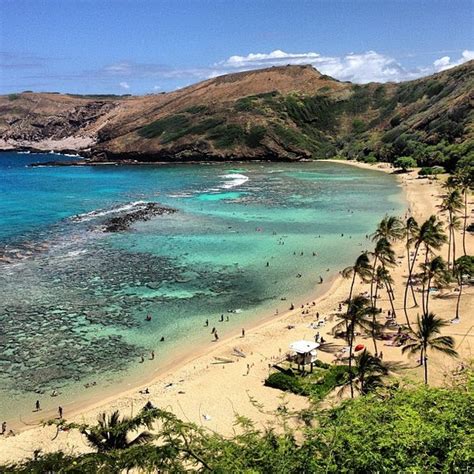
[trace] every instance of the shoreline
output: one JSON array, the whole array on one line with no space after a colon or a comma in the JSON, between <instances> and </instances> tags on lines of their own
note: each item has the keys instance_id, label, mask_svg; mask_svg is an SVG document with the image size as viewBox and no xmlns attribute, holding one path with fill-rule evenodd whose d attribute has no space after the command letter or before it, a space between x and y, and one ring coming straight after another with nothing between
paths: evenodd
<instances>
[{"instance_id":1,"label":"shoreline","mask_svg":"<svg viewBox=\"0 0 474 474\"><path fill-rule=\"evenodd\" d=\"M220 340L217 344L176 361L158 371L148 383L117 392L111 396L93 403L79 404L64 412L68 420L94 421L98 412L119 409L124 415L142 406L148 401L173 411L179 416L225 434L232 428L233 417L236 412L251 417L260 427L272 421L258 410L248 401L250 395L260 401L265 400L266 408L274 409L281 404L281 392L263 386L262 380L268 372L268 365L273 364L287 352L287 340L303 338L315 330L307 328L316 310L330 319L336 303L345 297L347 281L337 274L334 279L315 300L315 306L307 308L313 312L309 315L301 315L301 308L297 305L295 310L257 320L246 328L247 334L244 339L237 335L238 331ZM32 453L34 447L47 451L67 447L77 450L88 450L77 433L65 433L60 435L56 443L50 443L55 431L53 427L26 427L16 436L0 441L6 449L0 450L0 462L18 459ZM435 212L435 200L420 201L419 192L426 198L428 192L436 191L435 186L425 186L426 181L413 179L413 172L397 176L413 215L419 218ZM239 345L247 355L246 361L238 359L232 364L213 365L213 356L229 356L229 350ZM307 400L302 397L286 394L285 399L293 410L307 407ZM337 160L323 160L385 172L392 172L391 168ZM322 328L322 334L333 342L329 334L330 324ZM212 420L203 422L204 410L212 414ZM332 361L331 354L320 353L321 360ZM138 390L147 386L151 392L147 395L139 394ZM48 419L56 413L43 412L41 419ZM252 367L244 374L246 362ZM295 325L293 330L286 329L286 325ZM397 268L403 274L403 264ZM341 345L341 340L334 340L336 344ZM401 252L397 244L396 253ZM391 356L392 350L386 349ZM218 414L213 420L216 410Z\"/></svg>"}]
</instances>

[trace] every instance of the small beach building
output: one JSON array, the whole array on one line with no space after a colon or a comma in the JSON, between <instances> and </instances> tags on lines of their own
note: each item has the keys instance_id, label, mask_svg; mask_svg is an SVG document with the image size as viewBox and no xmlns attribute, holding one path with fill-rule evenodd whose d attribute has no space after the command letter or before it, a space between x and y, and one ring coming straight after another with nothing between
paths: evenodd
<instances>
[{"instance_id":1,"label":"small beach building","mask_svg":"<svg viewBox=\"0 0 474 474\"><path fill-rule=\"evenodd\" d=\"M317 353L316 349L320 346L320 344L312 341L300 340L290 344L290 348L295 354L295 361L298 365L298 370L304 370L305 365L310 365L310 371L313 372L313 365L317 358Z\"/></svg>"}]
</instances>

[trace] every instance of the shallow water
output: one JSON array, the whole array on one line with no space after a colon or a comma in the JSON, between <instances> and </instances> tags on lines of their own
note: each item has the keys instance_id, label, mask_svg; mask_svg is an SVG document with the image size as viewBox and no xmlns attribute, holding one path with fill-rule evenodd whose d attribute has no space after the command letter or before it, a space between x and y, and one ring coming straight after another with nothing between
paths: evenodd
<instances>
[{"instance_id":1,"label":"shallow water","mask_svg":"<svg viewBox=\"0 0 474 474\"><path fill-rule=\"evenodd\" d=\"M10 263L0 263L0 287L3 297L0 301L0 418L30 412L35 399L41 398L45 408L94 396L150 375L171 358L211 341L210 328L216 326L220 337L263 316L287 309L291 301L296 303L313 291L320 274L327 280L370 245L366 237L385 213L402 214L406 203L392 175L330 163L181 165L130 167L25 168L32 161L51 160L51 155L2 153L0 157L0 252ZM175 208L178 212L134 224L129 231L104 234L99 227L108 216L121 214L151 201ZM55 388L62 394L53 400L48 394ZM221 313L229 317L230 322L218 323ZM156 353L154 361L146 360L152 349ZM93 382L97 385L86 390L84 384ZM140 355L145 355L146 363L140 364ZM205 319L209 319L209 328L204 328ZM145 322L147 313L153 318Z\"/></svg>"}]
</instances>

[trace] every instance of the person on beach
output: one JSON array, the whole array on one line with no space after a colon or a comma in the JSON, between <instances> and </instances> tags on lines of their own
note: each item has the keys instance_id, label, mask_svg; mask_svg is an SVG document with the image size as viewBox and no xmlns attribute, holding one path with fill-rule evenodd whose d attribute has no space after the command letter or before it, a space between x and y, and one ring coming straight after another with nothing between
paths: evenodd
<instances>
[{"instance_id":1,"label":"person on beach","mask_svg":"<svg viewBox=\"0 0 474 474\"><path fill-rule=\"evenodd\" d=\"M35 404L35 407L36 411L40 411L41 409L40 405L40 401L38 399Z\"/></svg>"},{"instance_id":2,"label":"person on beach","mask_svg":"<svg viewBox=\"0 0 474 474\"><path fill-rule=\"evenodd\" d=\"M60 405L58 408L58 410L59 418L62 419L63 417L63 409Z\"/></svg>"},{"instance_id":3,"label":"person on beach","mask_svg":"<svg viewBox=\"0 0 474 474\"><path fill-rule=\"evenodd\" d=\"M211 334L214 334L216 332L216 328L214 326L211 331Z\"/></svg>"},{"instance_id":4,"label":"person on beach","mask_svg":"<svg viewBox=\"0 0 474 474\"><path fill-rule=\"evenodd\" d=\"M323 279L321 275L319 278L319 283L322 284L323 283Z\"/></svg>"},{"instance_id":5,"label":"person on beach","mask_svg":"<svg viewBox=\"0 0 474 474\"><path fill-rule=\"evenodd\" d=\"M154 351L151 351L151 360L154 360L155 356L155 355Z\"/></svg>"},{"instance_id":6,"label":"person on beach","mask_svg":"<svg viewBox=\"0 0 474 474\"><path fill-rule=\"evenodd\" d=\"M204 326L207 327L209 326L209 321L210 320L206 319L205 324Z\"/></svg>"},{"instance_id":7,"label":"person on beach","mask_svg":"<svg viewBox=\"0 0 474 474\"><path fill-rule=\"evenodd\" d=\"M224 316L222 313L219 321L219 322L223 322L224 320Z\"/></svg>"},{"instance_id":8,"label":"person on beach","mask_svg":"<svg viewBox=\"0 0 474 474\"><path fill-rule=\"evenodd\" d=\"M141 358L140 363L143 363L144 362L144 358L142 354Z\"/></svg>"},{"instance_id":9,"label":"person on beach","mask_svg":"<svg viewBox=\"0 0 474 474\"><path fill-rule=\"evenodd\" d=\"M269 262L267 260L266 264L266 267L269 267Z\"/></svg>"},{"instance_id":10,"label":"person on beach","mask_svg":"<svg viewBox=\"0 0 474 474\"><path fill-rule=\"evenodd\" d=\"M241 335L242 338L245 337L245 330L246 329L242 328Z\"/></svg>"},{"instance_id":11,"label":"person on beach","mask_svg":"<svg viewBox=\"0 0 474 474\"><path fill-rule=\"evenodd\" d=\"M294 304L292 303L291 302L290 309L290 310L294 310L295 308Z\"/></svg>"},{"instance_id":12,"label":"person on beach","mask_svg":"<svg viewBox=\"0 0 474 474\"><path fill-rule=\"evenodd\" d=\"M215 331L214 334L214 340L217 341L219 340L219 337L217 331Z\"/></svg>"},{"instance_id":13,"label":"person on beach","mask_svg":"<svg viewBox=\"0 0 474 474\"><path fill-rule=\"evenodd\" d=\"M228 314L226 317L226 322L229 322L230 320Z\"/></svg>"},{"instance_id":14,"label":"person on beach","mask_svg":"<svg viewBox=\"0 0 474 474\"><path fill-rule=\"evenodd\" d=\"M7 429L7 425L6 421L3 421L2 424L1 431L1 435L4 435Z\"/></svg>"}]
</instances>

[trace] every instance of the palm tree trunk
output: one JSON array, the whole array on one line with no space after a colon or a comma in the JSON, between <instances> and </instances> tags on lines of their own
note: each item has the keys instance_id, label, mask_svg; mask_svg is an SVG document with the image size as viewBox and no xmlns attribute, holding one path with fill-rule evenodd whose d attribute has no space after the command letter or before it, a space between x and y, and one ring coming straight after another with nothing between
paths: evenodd
<instances>
[{"instance_id":1,"label":"palm tree trunk","mask_svg":"<svg viewBox=\"0 0 474 474\"><path fill-rule=\"evenodd\" d=\"M462 275L459 275L459 283L460 285L459 292L457 300L456 309L456 316L455 314L456 319L459 319L459 311L461 296L463 285L462 279Z\"/></svg>"},{"instance_id":2,"label":"palm tree trunk","mask_svg":"<svg viewBox=\"0 0 474 474\"><path fill-rule=\"evenodd\" d=\"M408 315L407 308L408 290L410 286L411 290L414 295L414 290L411 282L411 278L418 253L420 244L415 246L415 252L412 263L410 263L410 257L408 253L408 259L409 271L404 293L404 312L407 324L409 329L411 329L411 327ZM415 305L417 305L416 300L415 301Z\"/></svg>"},{"instance_id":3,"label":"palm tree trunk","mask_svg":"<svg viewBox=\"0 0 474 474\"><path fill-rule=\"evenodd\" d=\"M426 351L426 348L424 348L424 377L425 385L429 384L428 383L428 359Z\"/></svg>"},{"instance_id":4,"label":"palm tree trunk","mask_svg":"<svg viewBox=\"0 0 474 474\"><path fill-rule=\"evenodd\" d=\"M406 244L407 252L407 259L408 273L410 273L410 248L409 239L409 235L407 232L407 246ZM417 306L417 303L414 290L412 286L413 285L410 285L412 296L412 297L414 301L414 305Z\"/></svg>"},{"instance_id":5,"label":"palm tree trunk","mask_svg":"<svg viewBox=\"0 0 474 474\"><path fill-rule=\"evenodd\" d=\"M456 249L455 234L454 227L453 230L453 241L452 239L453 247L452 257L453 265L453 270L454 268L454 267L456 259Z\"/></svg>"},{"instance_id":6,"label":"palm tree trunk","mask_svg":"<svg viewBox=\"0 0 474 474\"><path fill-rule=\"evenodd\" d=\"M431 279L431 272L428 281L428 285L426 297L426 314L430 313L429 312L429 305L430 289L432 277Z\"/></svg>"},{"instance_id":7,"label":"palm tree trunk","mask_svg":"<svg viewBox=\"0 0 474 474\"><path fill-rule=\"evenodd\" d=\"M353 289L355 281L356 273L355 268L353 272L353 276L352 280L349 294L349 298L347 308L346 316L348 315L352 297ZM346 317L346 335L348 338L348 321Z\"/></svg>"},{"instance_id":8,"label":"palm tree trunk","mask_svg":"<svg viewBox=\"0 0 474 474\"><path fill-rule=\"evenodd\" d=\"M451 256L451 252L452 232L452 215L450 211L449 213L449 231L448 250L448 258L447 256L448 271L450 268Z\"/></svg>"},{"instance_id":9,"label":"palm tree trunk","mask_svg":"<svg viewBox=\"0 0 474 474\"><path fill-rule=\"evenodd\" d=\"M466 231L468 215L468 202L467 204L468 198L468 187L466 187L464 191L464 212L463 233L463 248L464 256L468 255L467 254L466 249Z\"/></svg>"},{"instance_id":10,"label":"palm tree trunk","mask_svg":"<svg viewBox=\"0 0 474 474\"><path fill-rule=\"evenodd\" d=\"M428 314L426 313L425 296L425 292L426 286L423 278L422 291L422 310L423 314ZM425 261L425 269L426 267L428 262L428 258L429 254L428 246L426 246Z\"/></svg>"},{"instance_id":11,"label":"palm tree trunk","mask_svg":"<svg viewBox=\"0 0 474 474\"><path fill-rule=\"evenodd\" d=\"M351 398L354 398L353 380L352 367L352 351L354 335L354 320L352 320L351 323L351 332L350 330L351 335L349 345L349 374L350 388Z\"/></svg>"},{"instance_id":12,"label":"palm tree trunk","mask_svg":"<svg viewBox=\"0 0 474 474\"><path fill-rule=\"evenodd\" d=\"M373 287L376 276L376 266L378 258L378 257L376 254L375 256L372 271L371 285L370 288L370 298L372 307L376 306L373 300Z\"/></svg>"},{"instance_id":13,"label":"palm tree trunk","mask_svg":"<svg viewBox=\"0 0 474 474\"><path fill-rule=\"evenodd\" d=\"M376 307L374 307L374 309L372 317L372 321L374 326L372 330L372 335L374 346L375 355L379 354L378 353L378 350L376 342L375 333L376 316L375 311ZM377 301L378 293L378 282L375 288L375 294L374 296L375 302Z\"/></svg>"}]
</instances>

